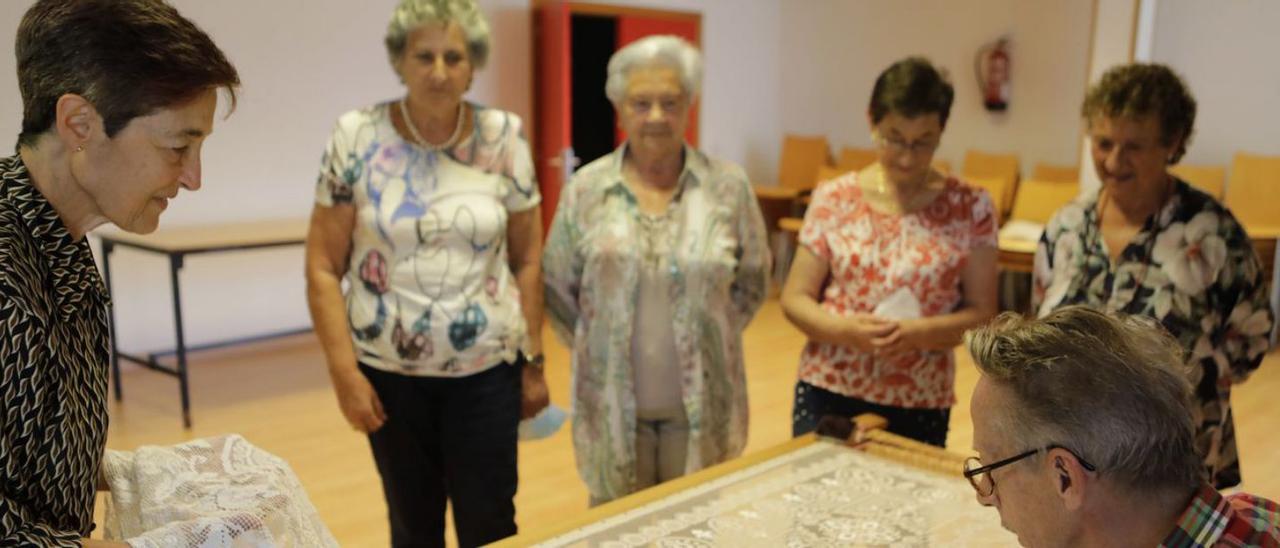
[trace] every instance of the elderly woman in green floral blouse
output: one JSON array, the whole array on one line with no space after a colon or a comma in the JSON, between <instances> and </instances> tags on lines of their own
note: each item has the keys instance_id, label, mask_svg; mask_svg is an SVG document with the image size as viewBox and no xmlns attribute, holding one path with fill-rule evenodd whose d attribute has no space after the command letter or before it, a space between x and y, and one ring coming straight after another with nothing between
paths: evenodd
<instances>
[{"instance_id":1,"label":"elderly woman in green floral blouse","mask_svg":"<svg viewBox=\"0 0 1280 548\"><path fill-rule=\"evenodd\" d=\"M742 169L710 157L685 143L683 135L701 76L700 55L690 44L671 36L645 38L618 51L609 62L606 90L628 140L614 152L580 169L564 189L542 258L546 298L551 323L572 348L574 420L573 433L579 472L587 484L594 505L739 455L746 444L747 404L741 333L765 297L769 260L763 219Z\"/></svg>"},{"instance_id":2,"label":"elderly woman in green floral blouse","mask_svg":"<svg viewBox=\"0 0 1280 548\"><path fill-rule=\"evenodd\" d=\"M1043 233L1035 258L1033 301L1042 316L1064 305L1084 304L1112 311L1154 317L1182 344L1198 406L1196 441L1209 477L1218 489L1241 483L1229 398L1231 389L1260 365L1274 318L1268 304L1260 262L1243 228L1223 205L1169 173L1167 168L1182 159L1192 133L1197 104L1180 78L1164 65L1133 64L1112 68L1088 91L1082 110L1088 126L1095 169L1102 183L1099 192L1081 197L1058 211Z\"/></svg>"}]
</instances>

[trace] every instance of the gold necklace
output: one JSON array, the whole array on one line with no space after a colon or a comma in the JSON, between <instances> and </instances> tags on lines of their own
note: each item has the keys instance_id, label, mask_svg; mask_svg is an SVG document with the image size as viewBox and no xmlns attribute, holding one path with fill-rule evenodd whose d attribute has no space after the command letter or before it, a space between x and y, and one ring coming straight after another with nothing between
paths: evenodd
<instances>
[{"instance_id":1,"label":"gold necklace","mask_svg":"<svg viewBox=\"0 0 1280 548\"><path fill-rule=\"evenodd\" d=\"M446 149L452 146L458 139L462 131L464 124L464 114L465 102L460 101L458 106L457 119L453 132L447 140L439 145L430 144L419 132L415 124L409 115L405 97L399 101L399 106L403 121L415 143L426 150L434 152Z\"/></svg>"},{"instance_id":2,"label":"gold necklace","mask_svg":"<svg viewBox=\"0 0 1280 548\"><path fill-rule=\"evenodd\" d=\"M923 193L928 184L929 173L925 175L925 183L920 185L920 191L913 193L905 203L897 198L901 193L901 189L895 185L895 192L893 197L887 192L888 186L885 174L882 166L875 171L876 189L881 198L891 211L897 214L905 214L913 210L914 203Z\"/></svg>"}]
</instances>

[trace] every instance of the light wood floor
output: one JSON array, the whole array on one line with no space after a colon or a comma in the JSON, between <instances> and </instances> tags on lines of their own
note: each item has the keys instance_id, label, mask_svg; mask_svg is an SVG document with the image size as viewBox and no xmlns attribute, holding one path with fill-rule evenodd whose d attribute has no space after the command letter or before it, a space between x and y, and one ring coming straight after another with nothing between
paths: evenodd
<instances>
[{"instance_id":1,"label":"light wood floor","mask_svg":"<svg viewBox=\"0 0 1280 548\"><path fill-rule=\"evenodd\" d=\"M138 368L124 371L124 403L112 403L108 448L127 450L146 444L172 444L199 437L235 432L289 462L301 479L318 511L342 546L387 546L388 534L380 483L364 437L351 431L342 420L328 382L320 350L310 335L197 354L191 359L194 428L190 432L181 429L176 380ZM751 413L749 453L789 439L792 393L797 359L804 337L785 321L776 300L768 301L745 335ZM519 526L527 528L560 520L586 509L587 492L576 474L568 429L564 428L554 438L520 445L520 487L516 502ZM1246 490L1280 501L1280 461L1280 442L1267 434L1280 417L1271 395L1280 392L1280 353L1272 352L1252 379L1237 389L1233 397ZM953 409L949 448L967 453L972 438L967 402L977 375L966 353L960 350L957 380L958 405ZM553 400L567 409L568 367L566 350L547 332L548 368Z\"/></svg>"}]
</instances>

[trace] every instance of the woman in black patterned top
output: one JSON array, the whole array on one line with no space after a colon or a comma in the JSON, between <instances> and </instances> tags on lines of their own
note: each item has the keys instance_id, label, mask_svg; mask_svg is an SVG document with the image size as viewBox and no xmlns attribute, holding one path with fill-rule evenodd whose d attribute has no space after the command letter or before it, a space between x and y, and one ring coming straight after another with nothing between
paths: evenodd
<instances>
[{"instance_id":1,"label":"woman in black patterned top","mask_svg":"<svg viewBox=\"0 0 1280 548\"><path fill-rule=\"evenodd\" d=\"M110 304L84 234L107 221L134 233L152 232L168 202L182 188L195 191L200 185L200 147L212 128L218 89L226 89L233 100L239 81L235 69L205 33L160 0L39 0L28 10L18 28L16 47L18 80L23 99L23 120L16 155L0 158L0 360L0 546L46 546L111 545L88 540L107 427L106 399L109 346L107 315Z\"/></svg>"}]
</instances>

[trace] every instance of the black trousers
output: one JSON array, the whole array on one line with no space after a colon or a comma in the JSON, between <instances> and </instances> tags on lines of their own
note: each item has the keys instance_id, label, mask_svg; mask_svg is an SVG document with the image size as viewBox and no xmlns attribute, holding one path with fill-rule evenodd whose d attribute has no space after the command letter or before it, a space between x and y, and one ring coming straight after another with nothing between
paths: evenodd
<instances>
[{"instance_id":1,"label":"black trousers","mask_svg":"<svg viewBox=\"0 0 1280 548\"><path fill-rule=\"evenodd\" d=\"M362 365L360 370L369 379L389 416L382 428L368 436L381 478L390 520L393 547L444 547L446 502L451 501L459 546L468 547L488 544L516 533L514 499L517 488L517 433L520 411L522 377L519 365L501 364L478 374L459 378L416 377L386 372Z\"/></svg>"},{"instance_id":2,"label":"black trousers","mask_svg":"<svg viewBox=\"0 0 1280 548\"><path fill-rule=\"evenodd\" d=\"M829 415L851 418L864 413L874 413L887 419L889 432L940 447L945 447L949 424L950 409L913 409L882 405L838 394L801 381L797 381L793 411L793 438L815 430L822 416Z\"/></svg>"}]
</instances>

